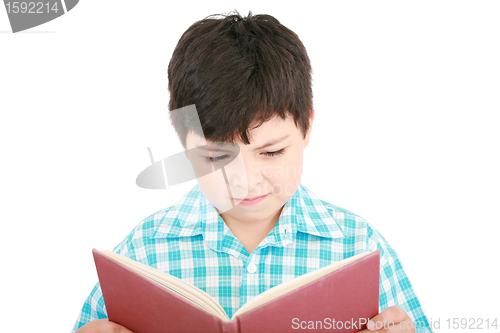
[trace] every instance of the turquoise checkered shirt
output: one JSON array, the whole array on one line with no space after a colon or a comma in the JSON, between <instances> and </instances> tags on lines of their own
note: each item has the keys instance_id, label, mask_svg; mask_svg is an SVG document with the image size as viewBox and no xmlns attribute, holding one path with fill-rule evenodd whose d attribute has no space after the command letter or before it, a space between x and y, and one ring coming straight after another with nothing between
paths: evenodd
<instances>
[{"instance_id":1,"label":"turquoise checkered shirt","mask_svg":"<svg viewBox=\"0 0 500 333\"><path fill-rule=\"evenodd\" d=\"M175 204L151 215L142 221L113 251L189 282L212 296L223 308L230 318L237 309L261 293L275 286L309 272L366 251L381 250L379 311L383 310L390 306L397 305L407 312L412 320L421 324L416 332L431 332L428 321L407 277L397 254L377 230L362 218L348 211L321 200L301 183L297 190L285 205L275 227L250 254L226 225L215 208L196 185ZM84 304L72 332L93 319L108 318L99 283L97 283Z\"/></svg>"}]
</instances>

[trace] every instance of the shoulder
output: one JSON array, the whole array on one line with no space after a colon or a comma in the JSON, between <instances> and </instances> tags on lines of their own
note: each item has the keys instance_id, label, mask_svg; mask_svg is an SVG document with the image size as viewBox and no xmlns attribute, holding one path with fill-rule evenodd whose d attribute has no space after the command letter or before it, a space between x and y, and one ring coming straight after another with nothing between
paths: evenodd
<instances>
[{"instance_id":1,"label":"shoulder","mask_svg":"<svg viewBox=\"0 0 500 333\"><path fill-rule=\"evenodd\" d=\"M171 206L160 210L146 217L135 227L130 231L127 235L113 250L115 252L131 258L136 259L135 253L139 248L144 247L147 243L151 243L152 238L168 212L173 206Z\"/></svg>"},{"instance_id":2,"label":"shoulder","mask_svg":"<svg viewBox=\"0 0 500 333\"><path fill-rule=\"evenodd\" d=\"M192 209L196 207L197 200L200 196L201 192L197 184L192 189L183 195L177 202L170 206L160 210L148 216L144 219L133 229L129 233L115 248L113 251L138 261L148 261L148 255L155 254L157 250L156 245L158 231L162 228L173 229L177 231L182 230L180 223L192 217Z\"/></svg>"},{"instance_id":3,"label":"shoulder","mask_svg":"<svg viewBox=\"0 0 500 333\"><path fill-rule=\"evenodd\" d=\"M376 228L369 222L362 217L346 209L337 206L322 200L321 200L331 215L343 230L348 242L363 244L366 250L372 251L381 250L381 264L393 263L398 260L398 255L388 242Z\"/></svg>"},{"instance_id":4,"label":"shoulder","mask_svg":"<svg viewBox=\"0 0 500 333\"><path fill-rule=\"evenodd\" d=\"M386 240L374 226L363 217L347 209L338 206L324 200L318 198L318 199L342 230L346 238L353 240L354 239L356 243L362 242L366 243L367 250L373 251L378 249L383 250L393 251Z\"/></svg>"},{"instance_id":5,"label":"shoulder","mask_svg":"<svg viewBox=\"0 0 500 333\"><path fill-rule=\"evenodd\" d=\"M359 215L354 213L351 211L328 202L320 199L321 202L327 210L332 217L338 224L342 229L344 233L347 237L353 237L366 235L368 237L372 235L374 230L373 226L369 222Z\"/></svg>"},{"instance_id":6,"label":"shoulder","mask_svg":"<svg viewBox=\"0 0 500 333\"><path fill-rule=\"evenodd\" d=\"M308 212L315 215L326 210L335 222L342 230L345 236L352 237L357 235L370 228L370 226L368 222L360 216L344 208L335 205L320 198L312 191L301 183L299 195L304 203L303 205L307 207Z\"/></svg>"}]
</instances>

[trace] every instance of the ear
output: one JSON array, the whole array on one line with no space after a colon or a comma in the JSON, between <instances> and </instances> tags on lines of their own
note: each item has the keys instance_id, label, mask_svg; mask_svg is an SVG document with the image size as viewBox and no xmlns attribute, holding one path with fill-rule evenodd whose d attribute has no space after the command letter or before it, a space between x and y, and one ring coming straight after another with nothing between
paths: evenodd
<instances>
[{"instance_id":1,"label":"ear","mask_svg":"<svg viewBox=\"0 0 500 333\"><path fill-rule=\"evenodd\" d=\"M312 131L313 123L315 115L315 113L314 109L311 109L311 111L309 121L309 128L306 134L306 136L304 140L304 149L309 144L311 132Z\"/></svg>"}]
</instances>

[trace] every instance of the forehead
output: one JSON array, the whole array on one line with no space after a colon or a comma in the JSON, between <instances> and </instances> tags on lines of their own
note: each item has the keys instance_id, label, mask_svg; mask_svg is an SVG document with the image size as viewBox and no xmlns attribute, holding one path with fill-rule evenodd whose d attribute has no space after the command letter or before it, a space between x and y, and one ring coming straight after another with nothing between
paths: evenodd
<instances>
[{"instance_id":1,"label":"forehead","mask_svg":"<svg viewBox=\"0 0 500 333\"><path fill-rule=\"evenodd\" d=\"M245 146L255 148L266 144L277 139L280 139L286 136L290 137L299 136L301 135L300 130L296 127L292 117L288 117L284 120L276 115L275 117L265 122L260 126L249 130L249 135L250 145L246 145L237 137L235 141L238 146L243 147ZM230 148L235 146L235 144L226 142L215 142L208 140L206 140L198 135L190 131L187 136L186 141L187 148L189 148L207 145L207 141L211 148Z\"/></svg>"}]
</instances>

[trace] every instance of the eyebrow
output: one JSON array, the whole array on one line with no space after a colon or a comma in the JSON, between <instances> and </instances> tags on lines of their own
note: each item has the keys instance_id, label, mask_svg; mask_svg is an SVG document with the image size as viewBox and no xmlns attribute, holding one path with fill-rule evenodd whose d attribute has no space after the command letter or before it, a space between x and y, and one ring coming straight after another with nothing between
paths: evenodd
<instances>
[{"instance_id":1,"label":"eyebrow","mask_svg":"<svg viewBox=\"0 0 500 333\"><path fill-rule=\"evenodd\" d=\"M210 146L210 151L230 151L225 149L219 148L216 146L223 147L230 145L234 145L236 144L225 142L209 142ZM274 139L259 147L254 149L254 150L258 150L271 146L280 142L284 140L290 136L289 134L280 138ZM205 150L209 150L207 145L198 147L197 148Z\"/></svg>"},{"instance_id":2,"label":"eyebrow","mask_svg":"<svg viewBox=\"0 0 500 333\"><path fill-rule=\"evenodd\" d=\"M221 147L225 147L229 146L234 147L235 145L236 144L225 142L209 142L207 143L209 144L197 147L196 148L196 149L200 149L208 151L208 150L213 151L223 151L230 152L232 151L228 149L224 149ZM210 149L209 150L209 146L207 145L210 145Z\"/></svg>"},{"instance_id":3,"label":"eyebrow","mask_svg":"<svg viewBox=\"0 0 500 333\"><path fill-rule=\"evenodd\" d=\"M255 149L255 150L259 150L278 143L284 140L290 136L289 134L280 138L272 140L265 144Z\"/></svg>"}]
</instances>

